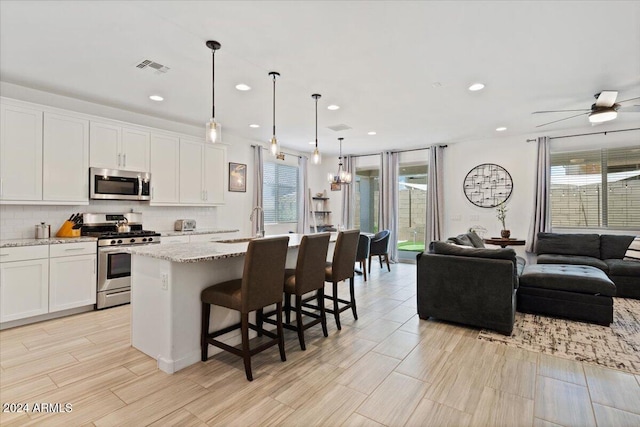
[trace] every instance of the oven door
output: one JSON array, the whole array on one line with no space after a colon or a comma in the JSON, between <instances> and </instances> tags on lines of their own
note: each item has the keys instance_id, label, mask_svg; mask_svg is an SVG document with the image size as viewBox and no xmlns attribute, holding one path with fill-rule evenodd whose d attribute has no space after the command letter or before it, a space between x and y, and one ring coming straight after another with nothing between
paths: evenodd
<instances>
[{"instance_id":1,"label":"oven door","mask_svg":"<svg viewBox=\"0 0 640 427\"><path fill-rule=\"evenodd\" d=\"M109 247L98 249L98 280L97 291L99 292L123 288L129 288L131 283L131 254L126 251L123 247L114 248Z\"/></svg>"}]
</instances>

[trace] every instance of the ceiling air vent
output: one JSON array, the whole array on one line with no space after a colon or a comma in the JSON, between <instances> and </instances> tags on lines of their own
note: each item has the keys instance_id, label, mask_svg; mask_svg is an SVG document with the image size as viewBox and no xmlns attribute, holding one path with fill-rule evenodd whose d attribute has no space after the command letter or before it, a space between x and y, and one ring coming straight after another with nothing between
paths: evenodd
<instances>
[{"instance_id":1,"label":"ceiling air vent","mask_svg":"<svg viewBox=\"0 0 640 427\"><path fill-rule=\"evenodd\" d=\"M170 68L166 66L150 60L146 59L136 65L137 68L142 69L148 68L153 69L160 73L164 73L169 72Z\"/></svg>"},{"instance_id":2,"label":"ceiling air vent","mask_svg":"<svg viewBox=\"0 0 640 427\"><path fill-rule=\"evenodd\" d=\"M334 131L342 131L352 129L351 127L345 124L338 124L336 125L328 126L328 128Z\"/></svg>"}]
</instances>

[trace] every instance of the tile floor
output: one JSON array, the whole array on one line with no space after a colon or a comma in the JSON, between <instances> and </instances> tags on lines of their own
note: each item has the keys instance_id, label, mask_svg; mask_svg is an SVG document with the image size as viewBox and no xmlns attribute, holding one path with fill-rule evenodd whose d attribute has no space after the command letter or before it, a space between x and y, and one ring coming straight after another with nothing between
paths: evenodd
<instances>
[{"instance_id":1,"label":"tile floor","mask_svg":"<svg viewBox=\"0 0 640 427\"><path fill-rule=\"evenodd\" d=\"M361 276L356 277L359 320L354 322L350 312L343 312L343 330L337 332L333 319L329 320L329 338L323 338L319 327L307 331L307 352L300 351L295 334L287 332L287 363L280 362L277 347L253 357L254 382L246 381L241 359L220 353L205 363L198 363L171 376L156 369L156 361L129 346L129 306L82 314L0 332L0 402L31 405L28 413L1 412L0 423L3 427L32 425L159 426L183 426L226 425L339 426L640 426L640 376L477 340L478 330L440 322L420 320L415 313L415 265L393 265L391 274L374 266L371 279L365 284ZM72 404L72 410L66 413L33 411L33 403L56 404Z\"/></svg>"}]
</instances>

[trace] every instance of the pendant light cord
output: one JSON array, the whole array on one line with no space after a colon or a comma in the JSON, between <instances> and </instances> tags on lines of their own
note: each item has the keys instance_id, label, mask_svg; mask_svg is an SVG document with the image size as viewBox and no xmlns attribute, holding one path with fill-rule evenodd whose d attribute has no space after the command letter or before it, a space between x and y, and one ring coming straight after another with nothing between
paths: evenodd
<instances>
[{"instance_id":1,"label":"pendant light cord","mask_svg":"<svg viewBox=\"0 0 640 427\"><path fill-rule=\"evenodd\" d=\"M212 51L212 118L215 118L215 49L211 49Z\"/></svg>"},{"instance_id":2,"label":"pendant light cord","mask_svg":"<svg viewBox=\"0 0 640 427\"><path fill-rule=\"evenodd\" d=\"M276 133L276 115L275 111L276 99L276 75L274 72L273 77L273 137L275 137Z\"/></svg>"}]
</instances>

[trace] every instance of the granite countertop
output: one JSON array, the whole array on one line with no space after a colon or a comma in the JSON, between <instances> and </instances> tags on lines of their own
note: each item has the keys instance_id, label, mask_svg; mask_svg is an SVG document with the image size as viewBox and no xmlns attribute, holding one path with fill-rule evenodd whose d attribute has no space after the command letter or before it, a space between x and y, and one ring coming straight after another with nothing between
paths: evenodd
<instances>
[{"instance_id":1,"label":"granite countertop","mask_svg":"<svg viewBox=\"0 0 640 427\"><path fill-rule=\"evenodd\" d=\"M73 243L96 242L98 238L86 236L81 236L79 237L71 237L67 238L59 237L54 237L46 239L22 239L0 240L0 248L14 247L33 246L45 245L62 244Z\"/></svg>"},{"instance_id":2,"label":"granite countertop","mask_svg":"<svg viewBox=\"0 0 640 427\"><path fill-rule=\"evenodd\" d=\"M237 239L229 239L232 243L214 242L192 243L183 243L167 245L150 245L139 247L128 248L128 251L133 254L180 263L192 263L243 256L245 255L250 238L239 238ZM289 238L289 248L299 247L302 238L302 234L286 234ZM337 233L332 233L330 241L335 241L337 237ZM268 238L277 236L267 236Z\"/></svg>"},{"instance_id":3,"label":"granite countertop","mask_svg":"<svg viewBox=\"0 0 640 427\"><path fill-rule=\"evenodd\" d=\"M190 231L172 231L174 230L166 231L160 231L161 236L176 236L191 235L208 234L229 233L238 232L238 229L198 229Z\"/></svg>"}]
</instances>

